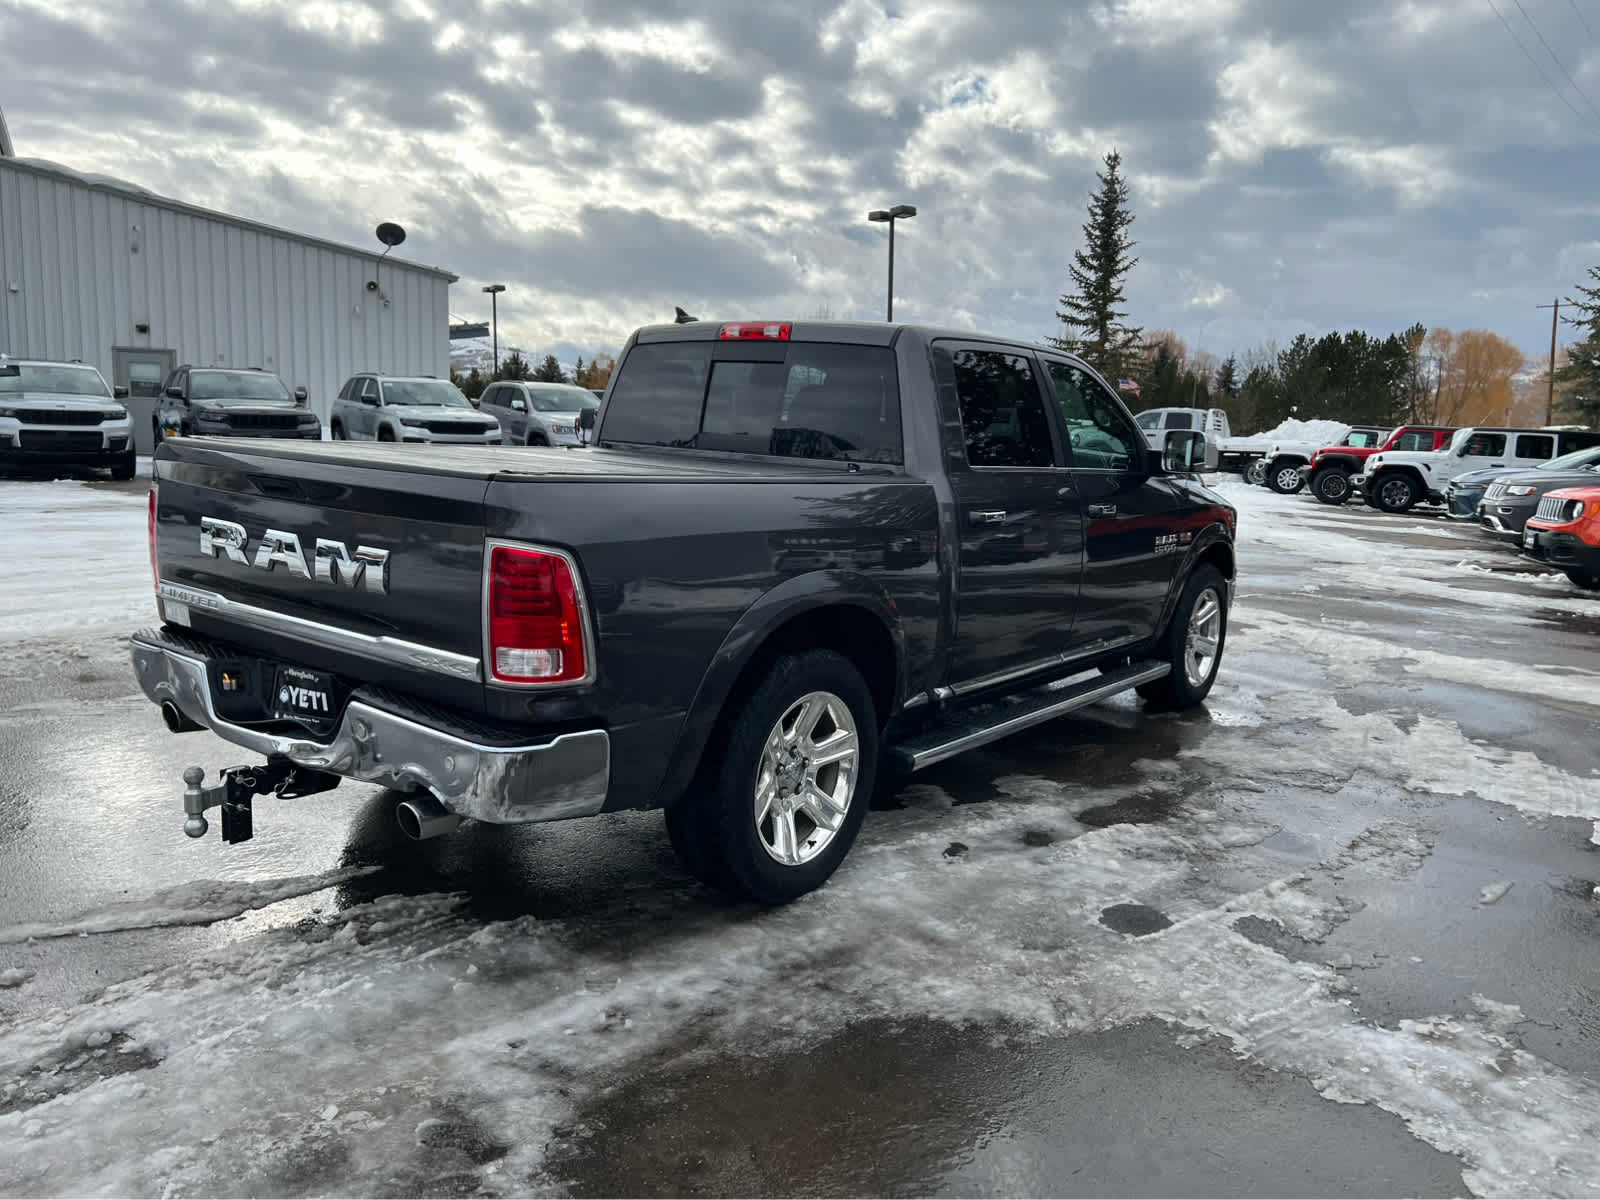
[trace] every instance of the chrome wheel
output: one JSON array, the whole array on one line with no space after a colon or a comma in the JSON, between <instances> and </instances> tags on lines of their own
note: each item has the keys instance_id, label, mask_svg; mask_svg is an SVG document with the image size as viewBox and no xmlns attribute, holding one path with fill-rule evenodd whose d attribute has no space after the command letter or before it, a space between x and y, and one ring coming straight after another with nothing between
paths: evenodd
<instances>
[{"instance_id":1,"label":"chrome wheel","mask_svg":"<svg viewBox=\"0 0 1600 1200\"><path fill-rule=\"evenodd\" d=\"M1283 467L1278 470L1275 476L1276 489L1283 493L1291 493L1298 490L1301 482L1298 469L1294 467Z\"/></svg>"},{"instance_id":2,"label":"chrome wheel","mask_svg":"<svg viewBox=\"0 0 1600 1200\"><path fill-rule=\"evenodd\" d=\"M1215 667L1222 633L1223 610L1219 594L1213 588L1206 588L1196 596L1187 631L1184 658L1184 667L1186 679L1190 686L1198 688L1204 684Z\"/></svg>"},{"instance_id":3,"label":"chrome wheel","mask_svg":"<svg viewBox=\"0 0 1600 1200\"><path fill-rule=\"evenodd\" d=\"M1244 477L1249 484L1258 485L1264 483L1266 476L1266 463L1260 459L1252 461L1245 472Z\"/></svg>"},{"instance_id":4,"label":"chrome wheel","mask_svg":"<svg viewBox=\"0 0 1600 1200\"><path fill-rule=\"evenodd\" d=\"M799 698L780 717L766 739L755 781L753 813L760 842L771 859L785 866L800 866L812 860L827 847L844 823L854 797L860 761L860 742L855 721L847 704L832 692L816 691Z\"/></svg>"}]
</instances>

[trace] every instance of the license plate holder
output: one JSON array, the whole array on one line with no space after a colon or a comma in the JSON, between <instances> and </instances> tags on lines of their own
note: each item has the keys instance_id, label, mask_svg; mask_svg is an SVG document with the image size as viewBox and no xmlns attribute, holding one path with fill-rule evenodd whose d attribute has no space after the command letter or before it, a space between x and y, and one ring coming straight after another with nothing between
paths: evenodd
<instances>
[{"instance_id":1,"label":"license plate holder","mask_svg":"<svg viewBox=\"0 0 1600 1200\"><path fill-rule=\"evenodd\" d=\"M296 667L280 666L276 673L273 698L273 710L275 719L287 719L318 726L330 724L338 712L339 698L333 676L329 673Z\"/></svg>"},{"instance_id":2,"label":"license plate holder","mask_svg":"<svg viewBox=\"0 0 1600 1200\"><path fill-rule=\"evenodd\" d=\"M1525 529L1523 535L1523 544L1525 548L1531 548L1535 546L1537 541L1537 535L1536 531L1529 529Z\"/></svg>"}]
</instances>

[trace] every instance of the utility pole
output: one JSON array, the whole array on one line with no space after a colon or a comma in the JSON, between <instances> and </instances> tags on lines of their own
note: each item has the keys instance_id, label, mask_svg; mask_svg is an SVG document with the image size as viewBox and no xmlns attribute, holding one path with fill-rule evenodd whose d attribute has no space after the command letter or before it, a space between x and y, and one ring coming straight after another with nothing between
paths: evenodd
<instances>
[{"instance_id":1,"label":"utility pole","mask_svg":"<svg viewBox=\"0 0 1600 1200\"><path fill-rule=\"evenodd\" d=\"M1547 394L1547 404L1545 422L1547 426L1553 423L1553 394L1557 340L1557 325L1561 301L1558 296L1552 305L1538 305L1537 308L1552 308L1552 327Z\"/></svg>"}]
</instances>

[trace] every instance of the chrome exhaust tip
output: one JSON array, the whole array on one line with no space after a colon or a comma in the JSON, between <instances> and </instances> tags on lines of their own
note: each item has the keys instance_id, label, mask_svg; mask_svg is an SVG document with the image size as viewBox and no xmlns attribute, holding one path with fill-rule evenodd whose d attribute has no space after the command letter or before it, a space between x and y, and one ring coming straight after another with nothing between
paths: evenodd
<instances>
[{"instance_id":1,"label":"chrome exhaust tip","mask_svg":"<svg viewBox=\"0 0 1600 1200\"><path fill-rule=\"evenodd\" d=\"M191 720L173 701L168 700L161 703L160 709L164 722L169 730L175 733L192 732L202 730L203 726Z\"/></svg>"},{"instance_id":2,"label":"chrome exhaust tip","mask_svg":"<svg viewBox=\"0 0 1600 1200\"><path fill-rule=\"evenodd\" d=\"M402 831L412 840L423 840L454 831L461 824L461 817L445 808L431 793L424 793L416 797L409 798L401 802L397 810L397 820Z\"/></svg>"}]
</instances>

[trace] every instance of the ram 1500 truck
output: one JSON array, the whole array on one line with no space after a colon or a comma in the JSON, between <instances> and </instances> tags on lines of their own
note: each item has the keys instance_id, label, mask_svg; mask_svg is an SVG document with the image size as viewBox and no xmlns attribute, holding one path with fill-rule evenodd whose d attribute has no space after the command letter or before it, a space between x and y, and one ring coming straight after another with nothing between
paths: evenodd
<instances>
[{"instance_id":1,"label":"ram 1500 truck","mask_svg":"<svg viewBox=\"0 0 1600 1200\"><path fill-rule=\"evenodd\" d=\"M1078 359L1029 344L918 327L871 323L697 323L643 328L629 339L601 409L583 419L588 445L570 448L362 446L189 438L163 443L155 458L149 534L162 625L131 638L135 676L175 733L204 727L267 758L207 786L200 767L185 771L186 833L204 835L207 809L220 806L224 841L250 837L254 796L309 796L348 778L408 791L397 817L413 837L445 832L464 818L505 824L660 806L679 857L699 880L766 904L787 901L823 883L853 843L880 772L909 772L1131 688L1155 706L1190 707L1207 696L1224 649L1235 566L1233 508L1197 481L1201 436L1177 431L1155 452L1110 387Z\"/></svg>"}]
</instances>

